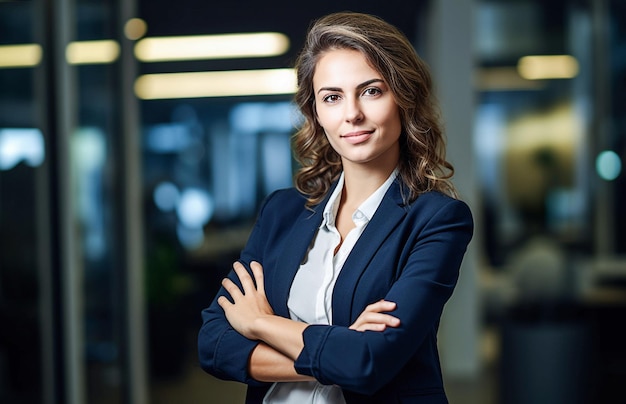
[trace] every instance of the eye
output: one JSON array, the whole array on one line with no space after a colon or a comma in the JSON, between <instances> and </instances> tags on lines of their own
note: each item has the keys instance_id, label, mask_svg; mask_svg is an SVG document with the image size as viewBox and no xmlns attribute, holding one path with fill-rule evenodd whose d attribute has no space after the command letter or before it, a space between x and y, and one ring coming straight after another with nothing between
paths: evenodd
<instances>
[{"instance_id":1,"label":"eye","mask_svg":"<svg viewBox=\"0 0 626 404\"><path fill-rule=\"evenodd\" d=\"M333 103L337 102L340 98L340 96L336 94L331 94L324 96L322 99L323 102L328 103Z\"/></svg>"},{"instance_id":2,"label":"eye","mask_svg":"<svg viewBox=\"0 0 626 404\"><path fill-rule=\"evenodd\" d=\"M363 95L366 96L377 96L381 94L382 94L382 90L376 87L368 87L363 91Z\"/></svg>"}]
</instances>

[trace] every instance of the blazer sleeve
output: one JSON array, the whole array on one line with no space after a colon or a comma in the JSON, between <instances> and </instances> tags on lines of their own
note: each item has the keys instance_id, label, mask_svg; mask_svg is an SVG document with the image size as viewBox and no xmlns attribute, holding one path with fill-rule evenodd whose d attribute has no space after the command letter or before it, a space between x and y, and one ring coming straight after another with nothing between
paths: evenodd
<instances>
[{"instance_id":1,"label":"blazer sleeve","mask_svg":"<svg viewBox=\"0 0 626 404\"><path fill-rule=\"evenodd\" d=\"M218 305L217 300L221 295L230 296L222 286L208 308L204 309L201 314L203 323L199 331L198 340L198 347L199 363L202 369L213 376L225 380L232 380L242 382L252 386L267 385L250 378L247 368L249 358L258 341L248 339L240 334L231 327L226 318L223 309ZM254 226L244 249L240 257L255 257L250 259L239 259L246 266L253 259L262 261L260 244L263 240L262 233L262 225L265 209L275 194L274 192L265 200L260 209ZM227 276L240 287L242 287L235 273L232 269Z\"/></svg>"},{"instance_id":2,"label":"blazer sleeve","mask_svg":"<svg viewBox=\"0 0 626 404\"><path fill-rule=\"evenodd\" d=\"M304 348L294 365L299 373L313 376L323 384L336 384L345 389L363 394L373 394L393 379L424 344L433 344L432 349L421 350L436 356L436 333L444 305L451 295L456 284L462 259L473 232L472 216L467 204L450 198L447 203L427 210L421 216L428 215L425 224L419 224L419 229L406 241L410 244L402 247L397 278L384 298L397 303L397 308L392 314L402 320L398 328L388 328L382 332L367 331L363 332L350 330L344 326L327 326L311 325L304 330ZM382 269L394 271L393 267Z\"/></svg>"}]
</instances>

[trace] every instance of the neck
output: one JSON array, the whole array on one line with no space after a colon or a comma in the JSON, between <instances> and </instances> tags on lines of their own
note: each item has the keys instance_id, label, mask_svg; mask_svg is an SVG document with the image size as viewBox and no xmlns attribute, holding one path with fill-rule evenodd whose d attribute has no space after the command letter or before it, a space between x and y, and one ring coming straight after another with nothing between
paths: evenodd
<instances>
[{"instance_id":1,"label":"neck","mask_svg":"<svg viewBox=\"0 0 626 404\"><path fill-rule=\"evenodd\" d=\"M377 167L374 169L368 169L367 167L346 165L344 168L344 187L342 195L342 203L350 206L357 207L381 186L389 177L397 165L385 167Z\"/></svg>"}]
</instances>

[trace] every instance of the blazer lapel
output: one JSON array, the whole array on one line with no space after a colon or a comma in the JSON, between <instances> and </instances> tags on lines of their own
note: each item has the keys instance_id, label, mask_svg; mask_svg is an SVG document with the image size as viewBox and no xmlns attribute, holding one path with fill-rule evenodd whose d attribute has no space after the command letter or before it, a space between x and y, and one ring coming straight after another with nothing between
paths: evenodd
<instances>
[{"instance_id":1,"label":"blazer lapel","mask_svg":"<svg viewBox=\"0 0 626 404\"><path fill-rule=\"evenodd\" d=\"M367 267L369 262L384 241L406 214L398 181L394 181L369 223L350 253L339 275L333 290L333 324L344 325L349 325L351 321L352 303L356 285L362 273Z\"/></svg>"}]
</instances>

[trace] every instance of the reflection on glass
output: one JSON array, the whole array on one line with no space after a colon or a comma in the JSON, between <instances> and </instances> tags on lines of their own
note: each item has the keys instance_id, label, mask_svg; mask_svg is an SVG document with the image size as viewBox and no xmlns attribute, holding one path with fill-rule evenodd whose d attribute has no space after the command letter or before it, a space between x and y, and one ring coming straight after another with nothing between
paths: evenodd
<instances>
[{"instance_id":1,"label":"reflection on glass","mask_svg":"<svg viewBox=\"0 0 626 404\"><path fill-rule=\"evenodd\" d=\"M106 144L104 132L97 128L82 128L77 130L73 138L73 146L74 165L73 170L76 180L77 200L76 204L83 232L83 250L86 258L92 262L103 258L106 251L105 215L103 182L106 159Z\"/></svg>"}]
</instances>

